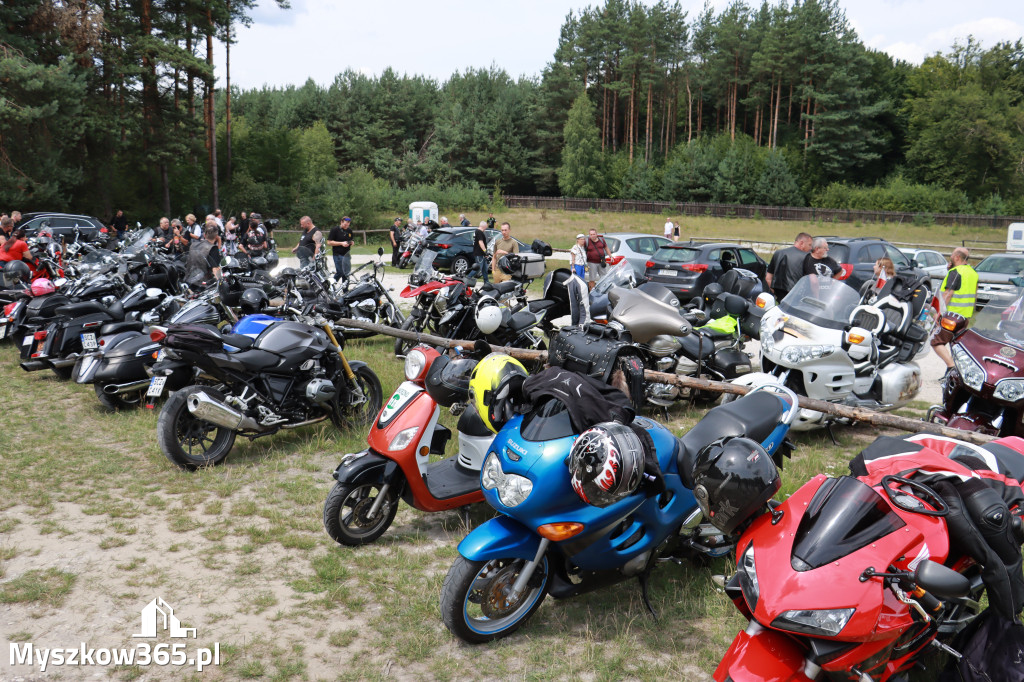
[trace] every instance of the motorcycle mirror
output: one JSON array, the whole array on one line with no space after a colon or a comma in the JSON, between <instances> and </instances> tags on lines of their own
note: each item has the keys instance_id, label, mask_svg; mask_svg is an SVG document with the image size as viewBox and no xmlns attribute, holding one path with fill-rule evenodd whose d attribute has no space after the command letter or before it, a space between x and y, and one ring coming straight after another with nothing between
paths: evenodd
<instances>
[{"instance_id":1,"label":"motorcycle mirror","mask_svg":"<svg viewBox=\"0 0 1024 682\"><path fill-rule=\"evenodd\" d=\"M384 249L381 247L379 247L377 251L378 257L383 256L384 252Z\"/></svg>"},{"instance_id":2,"label":"motorcycle mirror","mask_svg":"<svg viewBox=\"0 0 1024 682\"><path fill-rule=\"evenodd\" d=\"M1010 278L1010 282L1014 285L1018 287L1024 287L1024 277L1020 276Z\"/></svg>"},{"instance_id":3,"label":"motorcycle mirror","mask_svg":"<svg viewBox=\"0 0 1024 682\"><path fill-rule=\"evenodd\" d=\"M160 296L163 294L163 290L159 288L155 287L150 287L145 290L146 298L155 298Z\"/></svg>"},{"instance_id":4,"label":"motorcycle mirror","mask_svg":"<svg viewBox=\"0 0 1024 682\"><path fill-rule=\"evenodd\" d=\"M914 582L922 588L940 598L958 598L967 596L970 592L971 583L967 577L941 564L928 560L924 560L918 566L914 574Z\"/></svg>"}]
</instances>

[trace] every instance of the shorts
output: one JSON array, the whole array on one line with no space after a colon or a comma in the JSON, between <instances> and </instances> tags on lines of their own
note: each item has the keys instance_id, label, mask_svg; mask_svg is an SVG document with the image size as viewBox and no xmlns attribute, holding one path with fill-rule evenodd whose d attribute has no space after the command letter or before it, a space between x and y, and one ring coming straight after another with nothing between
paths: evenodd
<instances>
[{"instance_id":1,"label":"shorts","mask_svg":"<svg viewBox=\"0 0 1024 682\"><path fill-rule=\"evenodd\" d=\"M588 262L586 268L586 282L596 282L603 276L606 270L605 264Z\"/></svg>"}]
</instances>

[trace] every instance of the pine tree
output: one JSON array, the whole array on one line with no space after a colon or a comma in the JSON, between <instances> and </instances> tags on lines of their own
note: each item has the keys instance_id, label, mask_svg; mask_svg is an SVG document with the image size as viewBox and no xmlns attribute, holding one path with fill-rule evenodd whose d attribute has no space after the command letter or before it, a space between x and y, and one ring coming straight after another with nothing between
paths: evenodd
<instances>
[{"instance_id":1,"label":"pine tree","mask_svg":"<svg viewBox=\"0 0 1024 682\"><path fill-rule=\"evenodd\" d=\"M600 133L594 121L594 109L586 92L582 91L576 98L571 109L563 131L564 145L562 153L562 163L558 171L559 188L564 196L577 197L592 197L601 196L602 185L600 168L601 164Z\"/></svg>"}]
</instances>

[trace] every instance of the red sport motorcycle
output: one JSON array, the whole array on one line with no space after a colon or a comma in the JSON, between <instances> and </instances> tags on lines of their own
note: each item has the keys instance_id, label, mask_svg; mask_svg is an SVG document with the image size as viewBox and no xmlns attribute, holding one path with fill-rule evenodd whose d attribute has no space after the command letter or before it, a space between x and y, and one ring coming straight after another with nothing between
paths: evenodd
<instances>
[{"instance_id":1,"label":"red sport motorcycle","mask_svg":"<svg viewBox=\"0 0 1024 682\"><path fill-rule=\"evenodd\" d=\"M937 649L959 658L948 642L980 611L979 601L987 587L992 608L1009 619L1019 614L1024 588L1020 551L1022 540L1019 505L1024 499L1019 480L1024 477L1024 440L1012 436L979 446L923 434L904 438L880 437L850 464L854 476L815 476L782 504L770 502L767 513L756 514L736 545L737 571L724 586L726 593L750 623L737 634L713 676L717 682L847 680L865 682L907 679L903 674L917 666L926 651ZM1003 524L1000 534L985 534L993 517Z\"/></svg>"},{"instance_id":2,"label":"red sport motorcycle","mask_svg":"<svg viewBox=\"0 0 1024 682\"><path fill-rule=\"evenodd\" d=\"M939 325L954 334L950 347L955 367L946 377L943 384L943 403L929 408L927 420L967 431L974 431L995 436L1024 435L1024 287L1018 287L1014 293L993 300L975 314L973 323L968 329L968 321L959 315L947 314L940 317Z\"/></svg>"}]
</instances>

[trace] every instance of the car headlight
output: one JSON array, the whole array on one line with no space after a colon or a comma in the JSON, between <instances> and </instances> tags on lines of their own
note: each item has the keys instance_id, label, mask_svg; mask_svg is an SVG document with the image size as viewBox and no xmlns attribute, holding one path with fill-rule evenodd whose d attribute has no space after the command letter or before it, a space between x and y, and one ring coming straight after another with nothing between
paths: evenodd
<instances>
[{"instance_id":1,"label":"car headlight","mask_svg":"<svg viewBox=\"0 0 1024 682\"><path fill-rule=\"evenodd\" d=\"M399 451L404 449L413 441L419 430L420 426L414 426L400 431L391 441L388 447L389 451Z\"/></svg>"},{"instance_id":2,"label":"car headlight","mask_svg":"<svg viewBox=\"0 0 1024 682\"><path fill-rule=\"evenodd\" d=\"M985 372L981 366L968 352L958 345L953 345L952 350L953 359L958 372L966 385L970 388L976 391L980 391L985 379Z\"/></svg>"},{"instance_id":3,"label":"car headlight","mask_svg":"<svg viewBox=\"0 0 1024 682\"><path fill-rule=\"evenodd\" d=\"M481 471L481 484L484 489L490 490L496 489L500 502L507 507L514 507L522 503L532 491L533 484L528 478L518 475L504 473L496 452L492 451L488 454Z\"/></svg>"},{"instance_id":4,"label":"car headlight","mask_svg":"<svg viewBox=\"0 0 1024 682\"><path fill-rule=\"evenodd\" d=\"M1003 379L997 383L994 392L994 397L1009 402L1015 402L1024 398L1024 379Z\"/></svg>"},{"instance_id":5,"label":"car headlight","mask_svg":"<svg viewBox=\"0 0 1024 682\"><path fill-rule=\"evenodd\" d=\"M751 543L738 562L738 577L740 585L744 598L752 612L756 610L756 606L759 598L759 584L756 571L753 543Z\"/></svg>"},{"instance_id":6,"label":"car headlight","mask_svg":"<svg viewBox=\"0 0 1024 682\"><path fill-rule=\"evenodd\" d=\"M410 381L416 381L421 375L426 365L426 356L422 351L414 349L407 354L404 365L404 370L405 378Z\"/></svg>"},{"instance_id":7,"label":"car headlight","mask_svg":"<svg viewBox=\"0 0 1024 682\"><path fill-rule=\"evenodd\" d=\"M782 355L782 359L789 364L797 364L811 360L829 356L835 352L835 346L828 344L815 344L813 345L798 345L790 346L783 350Z\"/></svg>"},{"instance_id":8,"label":"car headlight","mask_svg":"<svg viewBox=\"0 0 1024 682\"><path fill-rule=\"evenodd\" d=\"M821 610L794 610L786 611L775 619L772 624L773 628L815 636L834 637L840 633L854 613L856 608Z\"/></svg>"}]
</instances>

